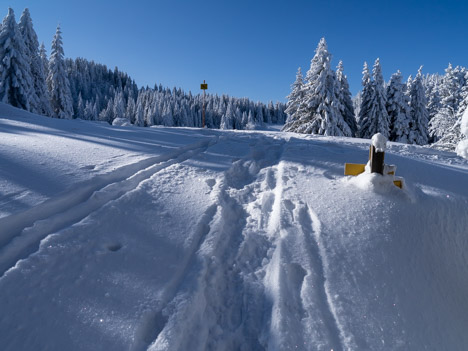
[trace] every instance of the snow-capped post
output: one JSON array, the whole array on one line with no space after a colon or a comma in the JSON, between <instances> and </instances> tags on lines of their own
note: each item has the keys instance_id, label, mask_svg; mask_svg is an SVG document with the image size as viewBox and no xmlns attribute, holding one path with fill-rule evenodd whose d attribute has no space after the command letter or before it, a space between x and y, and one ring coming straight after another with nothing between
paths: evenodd
<instances>
[{"instance_id":1,"label":"snow-capped post","mask_svg":"<svg viewBox=\"0 0 468 351\"><path fill-rule=\"evenodd\" d=\"M371 141L369 160L370 165L371 173L377 173L384 174L384 155L386 147L387 138L380 133L378 133L373 135Z\"/></svg>"},{"instance_id":2,"label":"snow-capped post","mask_svg":"<svg viewBox=\"0 0 468 351\"><path fill-rule=\"evenodd\" d=\"M201 84L201 88L203 91L203 101L202 118L202 128L205 128L205 92L207 88L208 90L208 85L205 81Z\"/></svg>"},{"instance_id":3,"label":"snow-capped post","mask_svg":"<svg viewBox=\"0 0 468 351\"><path fill-rule=\"evenodd\" d=\"M369 160L367 164L345 163L344 175L351 176L357 176L363 173L378 173L386 177L391 175L394 185L402 189L404 184L404 178L395 176L396 169L396 165L384 165L384 155L386 148L387 137L379 133L373 135L371 142L369 154Z\"/></svg>"}]
</instances>

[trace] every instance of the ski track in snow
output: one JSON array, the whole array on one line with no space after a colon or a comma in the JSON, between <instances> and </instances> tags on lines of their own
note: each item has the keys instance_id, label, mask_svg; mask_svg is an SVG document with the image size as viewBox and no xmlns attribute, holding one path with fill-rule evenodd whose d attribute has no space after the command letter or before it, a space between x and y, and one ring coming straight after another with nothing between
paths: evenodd
<instances>
[{"instance_id":1,"label":"ski track in snow","mask_svg":"<svg viewBox=\"0 0 468 351\"><path fill-rule=\"evenodd\" d=\"M288 193L294 186L291 176L285 175L285 162L281 158L288 141L268 142L268 138L262 138L251 147L251 154L244 159L237 161L212 188L213 205L208 208L198 226L197 244L192 248L192 254L184 264L180 272L164 293L164 302L157 315L166 317L166 323L148 350L186 349L201 350L237 349L242 350L267 350L309 349L311 345L320 350L347 350L343 331L338 321L329 293L326 280L326 254L321 246L320 233L320 220L309 206ZM298 169L288 164L293 171Z\"/></svg>"},{"instance_id":2,"label":"ski track in snow","mask_svg":"<svg viewBox=\"0 0 468 351\"><path fill-rule=\"evenodd\" d=\"M49 235L78 222L107 203L121 197L158 172L174 164L182 162L204 151L211 145L217 142L217 137L180 148L168 154L151 158L120 168L113 172L97 177L91 181L43 203L26 211L0 219L0 272L0 277L16 265L18 261L27 257L38 250L40 242Z\"/></svg>"},{"instance_id":3,"label":"ski track in snow","mask_svg":"<svg viewBox=\"0 0 468 351\"><path fill-rule=\"evenodd\" d=\"M274 251L270 262L267 267L267 272L265 283L268 293L273 305L270 327L270 334L268 348L272 350L307 349L312 346L319 350L344 350L340 340L342 332L339 326L327 288L325 272L326 258L320 244L320 222L318 218L308 205L289 194L289 190L295 187L293 175L287 175L285 170L298 171L295 166L281 162L278 168L278 183L275 190L276 193L273 214L268 227L269 235L274 238Z\"/></svg>"},{"instance_id":4,"label":"ski track in snow","mask_svg":"<svg viewBox=\"0 0 468 351\"><path fill-rule=\"evenodd\" d=\"M282 144L274 144L266 138L262 138L251 146L251 153L247 158L236 161L232 166L216 184L213 190L213 199L217 209L207 227L204 219L206 229L200 239L200 246L186 272L179 290L173 299L166 307L163 313L169 316L168 323L148 350L186 349L199 350L237 349L246 350L261 350L266 349L259 338L262 333L261 327L268 318L268 305L264 306L264 294L262 282L262 265L268 250L271 245L263 229L265 223L259 222L271 209L271 189L276 181L273 174L282 151ZM257 216L249 215L251 209Z\"/></svg>"}]
</instances>

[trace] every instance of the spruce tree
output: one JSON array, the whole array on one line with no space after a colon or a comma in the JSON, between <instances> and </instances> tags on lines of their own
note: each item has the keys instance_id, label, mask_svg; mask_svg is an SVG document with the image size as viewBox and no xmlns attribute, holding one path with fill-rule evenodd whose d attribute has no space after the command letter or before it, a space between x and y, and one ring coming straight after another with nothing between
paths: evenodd
<instances>
[{"instance_id":1,"label":"spruce tree","mask_svg":"<svg viewBox=\"0 0 468 351\"><path fill-rule=\"evenodd\" d=\"M338 98L340 105L340 111L343 118L349 127L351 131L351 136L355 136L358 130L355 113L347 79L347 78L343 71L343 64L341 59L338 64L336 73L337 83L337 88Z\"/></svg>"},{"instance_id":2,"label":"spruce tree","mask_svg":"<svg viewBox=\"0 0 468 351\"><path fill-rule=\"evenodd\" d=\"M234 115L235 113L233 107L232 100L229 100L228 106L227 107L226 112L222 117L220 127L220 129L233 129L234 125Z\"/></svg>"},{"instance_id":3,"label":"spruce tree","mask_svg":"<svg viewBox=\"0 0 468 351\"><path fill-rule=\"evenodd\" d=\"M285 124L283 130L286 131L310 134L316 134L342 136L351 136L351 130L344 120L339 109L339 102L336 97L336 78L334 73L330 67L331 56L328 51L326 42L323 37L317 47L315 55L311 61L311 65L309 70L306 75L306 82L304 85L304 97L300 103L297 111L299 118L290 122Z\"/></svg>"},{"instance_id":4,"label":"spruce tree","mask_svg":"<svg viewBox=\"0 0 468 351\"><path fill-rule=\"evenodd\" d=\"M34 106L34 101L31 101L31 97L34 93L34 85L27 53L27 49L15 19L14 11L10 8L7 15L4 19L0 31L0 101L28 111Z\"/></svg>"},{"instance_id":5,"label":"spruce tree","mask_svg":"<svg viewBox=\"0 0 468 351\"><path fill-rule=\"evenodd\" d=\"M127 106L125 117L130 121L134 118L136 112L136 108L135 101L133 98L134 97L129 97L128 101Z\"/></svg>"},{"instance_id":6,"label":"spruce tree","mask_svg":"<svg viewBox=\"0 0 468 351\"><path fill-rule=\"evenodd\" d=\"M39 50L39 54L43 68L44 75L45 79L47 79L48 73L48 67L49 63L44 43L41 43L40 49ZM46 86L47 88L47 85Z\"/></svg>"},{"instance_id":7,"label":"spruce tree","mask_svg":"<svg viewBox=\"0 0 468 351\"><path fill-rule=\"evenodd\" d=\"M102 110L99 114L99 120L111 124L114 118L113 113L113 99L111 98L108 100L107 107Z\"/></svg>"},{"instance_id":8,"label":"spruce tree","mask_svg":"<svg viewBox=\"0 0 468 351\"><path fill-rule=\"evenodd\" d=\"M124 118L126 110L125 110L123 93L121 90L116 96L114 100L113 110L114 118Z\"/></svg>"},{"instance_id":9,"label":"spruce tree","mask_svg":"<svg viewBox=\"0 0 468 351\"><path fill-rule=\"evenodd\" d=\"M287 124L291 124L295 121L299 120L298 109L301 102L304 96L303 85L304 84L303 80L303 76L301 71L301 67L299 67L296 74L296 78L295 82L291 86L291 93L287 97L288 100L286 105L287 107L285 111L287 115Z\"/></svg>"},{"instance_id":10,"label":"spruce tree","mask_svg":"<svg viewBox=\"0 0 468 351\"><path fill-rule=\"evenodd\" d=\"M389 120L386 108L386 99L384 91L384 82L379 59L377 57L373 69L373 81L370 80L367 64L365 64L363 82L365 91L363 91L359 122L359 134L361 138L366 138L370 139L375 133L380 133L388 138L389 136Z\"/></svg>"},{"instance_id":11,"label":"spruce tree","mask_svg":"<svg viewBox=\"0 0 468 351\"><path fill-rule=\"evenodd\" d=\"M64 119L70 119L73 115L73 108L72 97L67 72L65 67L63 46L60 27L60 24L57 28L56 33L52 42L52 48L49 63L49 73L47 79L47 83L50 95L51 105L53 112L53 117Z\"/></svg>"},{"instance_id":12,"label":"spruce tree","mask_svg":"<svg viewBox=\"0 0 468 351\"><path fill-rule=\"evenodd\" d=\"M26 51L33 81L33 88L30 96L31 106L31 111L42 115L51 116L52 114L46 82L46 75L45 75L43 62L40 56L39 49L39 44L36 33L34 29L29 11L27 8L23 12L19 24L19 28L25 43Z\"/></svg>"},{"instance_id":13,"label":"spruce tree","mask_svg":"<svg viewBox=\"0 0 468 351\"><path fill-rule=\"evenodd\" d=\"M410 99L411 115L409 143L421 145L426 145L428 142L428 112L426 107L427 103L424 90L422 83L422 66L421 66L414 80L412 81L410 89Z\"/></svg>"},{"instance_id":14,"label":"spruce tree","mask_svg":"<svg viewBox=\"0 0 468 351\"><path fill-rule=\"evenodd\" d=\"M408 96L404 93L405 85L402 81L401 71L397 71L391 78L386 90L386 106L390 124L390 136L389 140L398 142L407 143L410 132L410 109Z\"/></svg>"}]
</instances>

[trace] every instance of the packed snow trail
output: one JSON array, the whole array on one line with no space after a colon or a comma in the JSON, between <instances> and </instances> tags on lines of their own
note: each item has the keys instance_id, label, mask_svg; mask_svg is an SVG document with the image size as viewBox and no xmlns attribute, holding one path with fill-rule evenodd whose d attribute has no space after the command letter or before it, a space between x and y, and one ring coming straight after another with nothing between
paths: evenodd
<instances>
[{"instance_id":1,"label":"packed snow trail","mask_svg":"<svg viewBox=\"0 0 468 351\"><path fill-rule=\"evenodd\" d=\"M142 135L141 156L122 157L133 164L111 172L78 174L82 186L50 197L48 202L0 219L2 262L6 271L0 279L0 341L2 350L211 350L406 350L410 349L463 350L468 343L467 297L468 291L468 210L468 163L458 157L422 148L389 143L385 162L397 164L397 174L405 177L407 186L402 190L373 176L343 177L344 162L363 162L367 156L369 140L305 136L281 133L219 131L164 128L115 128L76 121L86 137L93 138L92 145L83 144L100 152L99 132L118 140ZM29 132L5 137L7 143L0 146L0 161L17 155L30 160L17 149L23 139L39 141L25 116L20 126ZM67 128L73 129L74 122L44 119L56 138L69 142ZM1 169L2 184L14 184L15 169ZM16 129L15 120L6 123ZM82 197L72 200L74 191ZM33 120L40 126L41 117Z\"/></svg>"}]
</instances>

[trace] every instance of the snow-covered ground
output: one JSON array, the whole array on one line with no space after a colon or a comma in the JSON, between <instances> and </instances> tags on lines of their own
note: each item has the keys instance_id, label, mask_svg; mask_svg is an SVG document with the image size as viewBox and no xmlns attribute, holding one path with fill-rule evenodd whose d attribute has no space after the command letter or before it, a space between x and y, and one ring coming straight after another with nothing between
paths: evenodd
<instances>
[{"instance_id":1,"label":"snow-covered ground","mask_svg":"<svg viewBox=\"0 0 468 351\"><path fill-rule=\"evenodd\" d=\"M106 124L42 118L0 103L0 350L431 350L466 350L468 339L468 162L454 154L415 146L388 143L385 162L397 165L397 175L405 177L405 188L399 189L387 178L363 174L357 177L343 177L343 163L366 163L370 140L306 136L270 131L245 132L173 128L112 127Z\"/></svg>"}]
</instances>

